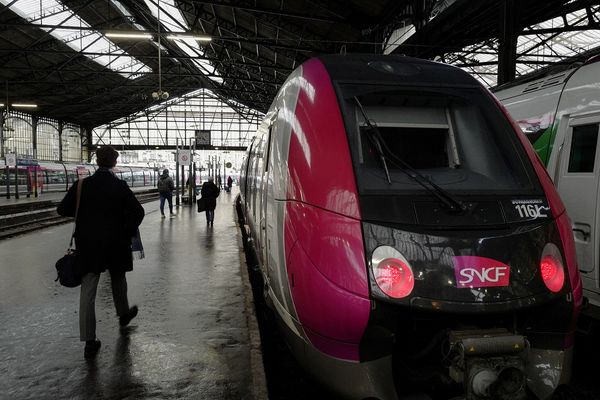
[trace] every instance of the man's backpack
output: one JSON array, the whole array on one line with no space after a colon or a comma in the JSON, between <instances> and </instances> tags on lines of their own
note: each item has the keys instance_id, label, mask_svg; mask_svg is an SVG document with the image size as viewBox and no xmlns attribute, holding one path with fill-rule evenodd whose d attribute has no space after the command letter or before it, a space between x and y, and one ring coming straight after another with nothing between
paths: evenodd
<instances>
[{"instance_id":1,"label":"man's backpack","mask_svg":"<svg viewBox=\"0 0 600 400\"><path fill-rule=\"evenodd\" d=\"M163 178L159 179L157 186L159 192L168 192L169 190L168 179L161 179Z\"/></svg>"}]
</instances>

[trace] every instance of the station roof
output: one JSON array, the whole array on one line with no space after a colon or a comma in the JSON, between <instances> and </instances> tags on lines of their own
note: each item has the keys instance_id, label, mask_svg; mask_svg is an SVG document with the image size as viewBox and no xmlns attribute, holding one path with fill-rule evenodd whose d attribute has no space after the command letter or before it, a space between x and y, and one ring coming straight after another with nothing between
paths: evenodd
<instances>
[{"instance_id":1,"label":"station roof","mask_svg":"<svg viewBox=\"0 0 600 400\"><path fill-rule=\"evenodd\" d=\"M156 103L152 92L165 91L173 98L203 87L210 89L235 109L249 108L264 112L289 73L302 62L314 55L345 52L380 53L388 51L449 62L471 70L490 85L484 76L493 74L495 41L501 33L502 5L508 1L516 5L518 29L530 29L530 47L545 48L562 34L598 29L597 5L587 0L488 0L482 1L454 0L293 0L222 1L215 0L0 0L0 94L0 103L35 103L38 107L32 113L88 127L94 127L140 111ZM563 61L570 56L566 53L562 56L539 54L526 65L537 67ZM416 33L399 43L390 43L395 33L409 26L416 26ZM115 31L147 33L149 38L141 39L106 37ZM583 9L580 21L567 20L567 13ZM565 20L546 28L535 25L553 19ZM183 38L183 34L207 36L211 41ZM576 46L572 50L576 53L591 50Z\"/></svg>"}]
</instances>

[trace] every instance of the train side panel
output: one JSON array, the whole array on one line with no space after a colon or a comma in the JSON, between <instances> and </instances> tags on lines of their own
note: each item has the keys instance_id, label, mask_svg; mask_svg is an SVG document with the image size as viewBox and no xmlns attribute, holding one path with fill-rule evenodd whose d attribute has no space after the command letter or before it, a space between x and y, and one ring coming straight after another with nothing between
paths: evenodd
<instances>
[{"instance_id":1,"label":"train side panel","mask_svg":"<svg viewBox=\"0 0 600 400\"><path fill-rule=\"evenodd\" d=\"M289 178L287 170L291 136L294 124L293 111L295 110L301 88L300 81L302 74L302 67L290 74L273 103L271 116L267 117L269 126L268 133L269 145L266 150L268 154L265 213L266 257L266 262L269 273L269 287L270 293L287 326L299 335L302 329L299 323L295 307L292 299L288 277L285 255L286 246L295 242L295 236L285 226L287 201L286 197Z\"/></svg>"},{"instance_id":2,"label":"train side panel","mask_svg":"<svg viewBox=\"0 0 600 400\"><path fill-rule=\"evenodd\" d=\"M598 265L600 254L600 170L600 152L598 148L598 137L600 130L600 87L596 81L600 70L600 62L591 62L573 70L567 71L565 81L551 89L542 89L522 94L528 85L534 85L537 81L497 92L496 96L503 102L513 118L524 128L523 121L540 121L541 110L548 110L550 105L556 103L555 117L548 129L552 131L550 143L545 150L535 147L542 160L546 161L548 171L553 180L566 207L571 221L577 256L577 262L584 288L584 294L593 306L600 307L600 269Z\"/></svg>"},{"instance_id":3,"label":"train side panel","mask_svg":"<svg viewBox=\"0 0 600 400\"><path fill-rule=\"evenodd\" d=\"M535 81L496 92L496 96L504 105L529 139L537 153L546 165L548 162L555 139L557 124L556 115L559 101L567 80L575 70L569 70Z\"/></svg>"}]
</instances>

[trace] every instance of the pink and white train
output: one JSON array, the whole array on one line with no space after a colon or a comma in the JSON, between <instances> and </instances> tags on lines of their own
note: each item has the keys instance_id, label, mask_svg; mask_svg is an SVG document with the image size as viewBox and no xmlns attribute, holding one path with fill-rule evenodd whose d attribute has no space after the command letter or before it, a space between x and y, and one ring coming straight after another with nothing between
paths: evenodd
<instances>
[{"instance_id":1,"label":"pink and white train","mask_svg":"<svg viewBox=\"0 0 600 400\"><path fill-rule=\"evenodd\" d=\"M569 381L575 323L581 305L582 291L568 217L548 175L527 140L492 95L467 73L447 65L399 56L349 55L313 58L294 70L281 88L248 150L241 176L240 208L264 281L265 296L275 312L291 351L310 374L347 399L447 398L502 399L550 398L558 386Z\"/></svg>"}]
</instances>

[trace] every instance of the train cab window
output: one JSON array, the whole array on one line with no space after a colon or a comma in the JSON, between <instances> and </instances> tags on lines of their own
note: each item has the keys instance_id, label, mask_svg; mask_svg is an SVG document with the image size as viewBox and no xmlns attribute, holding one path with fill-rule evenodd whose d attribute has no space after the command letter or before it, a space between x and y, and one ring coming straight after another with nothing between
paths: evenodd
<instances>
[{"instance_id":1,"label":"train cab window","mask_svg":"<svg viewBox=\"0 0 600 400\"><path fill-rule=\"evenodd\" d=\"M591 124L587 125L573 126L570 154L569 156L568 171L570 173L589 173L594 171L594 163L595 163L599 124Z\"/></svg>"},{"instance_id":2,"label":"train cab window","mask_svg":"<svg viewBox=\"0 0 600 400\"><path fill-rule=\"evenodd\" d=\"M340 88L345 101L342 111L349 127L347 133L357 176L359 193L372 194L405 191L419 192L423 190L406 171L408 167L416 170L432 182L446 190L468 194L503 192L517 194L533 194L541 191L531 164L511 126L489 95L479 88L428 88L421 90L407 88L372 85L348 85ZM385 166L377 146L379 140L384 154Z\"/></svg>"},{"instance_id":3,"label":"train cab window","mask_svg":"<svg viewBox=\"0 0 600 400\"><path fill-rule=\"evenodd\" d=\"M425 109L406 107L402 108L368 107L365 114L376 121L376 128L381 136L384 146L413 168L421 169L456 167L459 163L457 156L452 150L455 139L445 109L436 107ZM365 122L363 113L357 113L360 132L360 139L364 161L370 165L379 162L377 154L373 154L372 141L369 130L374 128ZM388 168L399 169L401 165L391 162Z\"/></svg>"}]
</instances>

